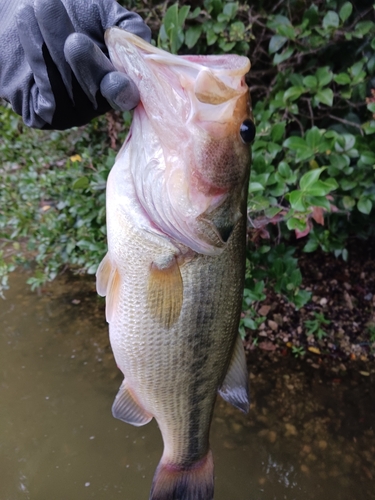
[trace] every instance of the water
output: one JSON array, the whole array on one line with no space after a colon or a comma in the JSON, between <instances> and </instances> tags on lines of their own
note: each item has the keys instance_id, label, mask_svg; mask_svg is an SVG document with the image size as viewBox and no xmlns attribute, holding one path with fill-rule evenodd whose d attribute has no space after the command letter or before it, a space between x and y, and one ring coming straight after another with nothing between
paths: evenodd
<instances>
[{"instance_id":1,"label":"water","mask_svg":"<svg viewBox=\"0 0 375 500\"><path fill-rule=\"evenodd\" d=\"M62 278L38 294L30 292L22 275L13 277L6 301L0 303L0 500L110 500L114 499L147 500L154 471L162 453L162 441L155 421L142 428L135 428L114 419L111 414L111 406L122 379L115 365L109 348L102 304L95 294L92 285L74 278ZM349 380L322 380L316 372L310 373L300 366L262 363L251 368L252 409L247 417L223 402L218 402L212 426L211 439L215 462L215 500L362 500L375 499L375 438L374 434L375 408L374 381L354 374Z\"/></svg>"}]
</instances>

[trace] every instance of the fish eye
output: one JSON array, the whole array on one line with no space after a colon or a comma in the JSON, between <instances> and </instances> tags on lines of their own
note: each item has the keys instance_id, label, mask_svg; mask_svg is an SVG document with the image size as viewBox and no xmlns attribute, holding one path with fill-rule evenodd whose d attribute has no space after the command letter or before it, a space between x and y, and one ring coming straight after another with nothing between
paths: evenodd
<instances>
[{"instance_id":1,"label":"fish eye","mask_svg":"<svg viewBox=\"0 0 375 500\"><path fill-rule=\"evenodd\" d=\"M242 140L245 144L249 144L254 140L256 133L256 129L255 125L253 121L249 119L247 119L241 124L240 129L240 135Z\"/></svg>"}]
</instances>

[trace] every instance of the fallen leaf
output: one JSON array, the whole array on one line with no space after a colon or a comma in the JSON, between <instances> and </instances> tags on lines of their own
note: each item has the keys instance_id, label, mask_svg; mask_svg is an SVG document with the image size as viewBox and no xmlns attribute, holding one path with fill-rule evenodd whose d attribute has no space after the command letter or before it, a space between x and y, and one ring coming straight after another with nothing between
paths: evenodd
<instances>
[{"instance_id":1,"label":"fallen leaf","mask_svg":"<svg viewBox=\"0 0 375 500\"><path fill-rule=\"evenodd\" d=\"M315 354L319 354L317 355L321 354L320 350L317 347L311 346L309 348L308 346L308 351L309 351Z\"/></svg>"},{"instance_id":2,"label":"fallen leaf","mask_svg":"<svg viewBox=\"0 0 375 500\"><path fill-rule=\"evenodd\" d=\"M267 315L272 307L268 305L262 305L258 311L258 314L261 316L267 316Z\"/></svg>"},{"instance_id":3,"label":"fallen leaf","mask_svg":"<svg viewBox=\"0 0 375 500\"><path fill-rule=\"evenodd\" d=\"M266 351L273 351L277 349L277 346L271 342L268 342L267 341L259 343L259 348Z\"/></svg>"},{"instance_id":4,"label":"fallen leaf","mask_svg":"<svg viewBox=\"0 0 375 500\"><path fill-rule=\"evenodd\" d=\"M277 331L278 329L278 325L275 321L271 320L268 320L268 326L272 329L270 330Z\"/></svg>"}]
</instances>

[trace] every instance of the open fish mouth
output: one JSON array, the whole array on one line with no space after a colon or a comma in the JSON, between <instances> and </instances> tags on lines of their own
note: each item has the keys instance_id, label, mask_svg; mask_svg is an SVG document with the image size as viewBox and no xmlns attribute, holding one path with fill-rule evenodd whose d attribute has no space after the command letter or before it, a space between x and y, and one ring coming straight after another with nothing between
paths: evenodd
<instances>
[{"instance_id":1,"label":"open fish mouth","mask_svg":"<svg viewBox=\"0 0 375 500\"><path fill-rule=\"evenodd\" d=\"M137 199L154 227L178 243L206 255L218 255L225 246L237 222L242 189L249 168L250 154L248 146L243 143L240 134L241 124L250 116L250 102L245 77L250 68L250 60L246 57L235 55L201 56L177 56L155 47L133 34L115 27L106 31L105 37L111 60L118 71L125 72L137 85L140 95L140 103L135 111L131 133L139 135L134 139L139 144L145 143L144 153L134 152L139 157L134 159L133 178ZM144 164L143 168L139 168L138 164Z\"/></svg>"}]
</instances>

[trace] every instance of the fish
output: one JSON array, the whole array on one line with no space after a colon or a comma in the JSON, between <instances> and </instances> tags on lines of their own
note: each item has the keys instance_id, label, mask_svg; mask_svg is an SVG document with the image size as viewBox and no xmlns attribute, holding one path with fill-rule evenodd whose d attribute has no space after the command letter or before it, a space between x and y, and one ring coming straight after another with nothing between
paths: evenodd
<instances>
[{"instance_id":1,"label":"fish","mask_svg":"<svg viewBox=\"0 0 375 500\"><path fill-rule=\"evenodd\" d=\"M124 379L112 407L113 416L132 425L143 426L155 418L162 434L164 449L151 486L150 500L212 500L214 493L214 465L209 443L209 432L217 394L245 413L249 410L248 373L243 345L238 332L244 283L246 251L246 212L250 162L250 146L254 133L250 96L244 77L250 68L249 58L237 55L195 56L170 54L121 29L114 27L106 31L105 38L111 60L117 71L125 72L139 88L140 102L134 111L131 127L107 180L106 205L108 251L97 271L97 292L106 298L106 315L113 354Z\"/></svg>"}]
</instances>

